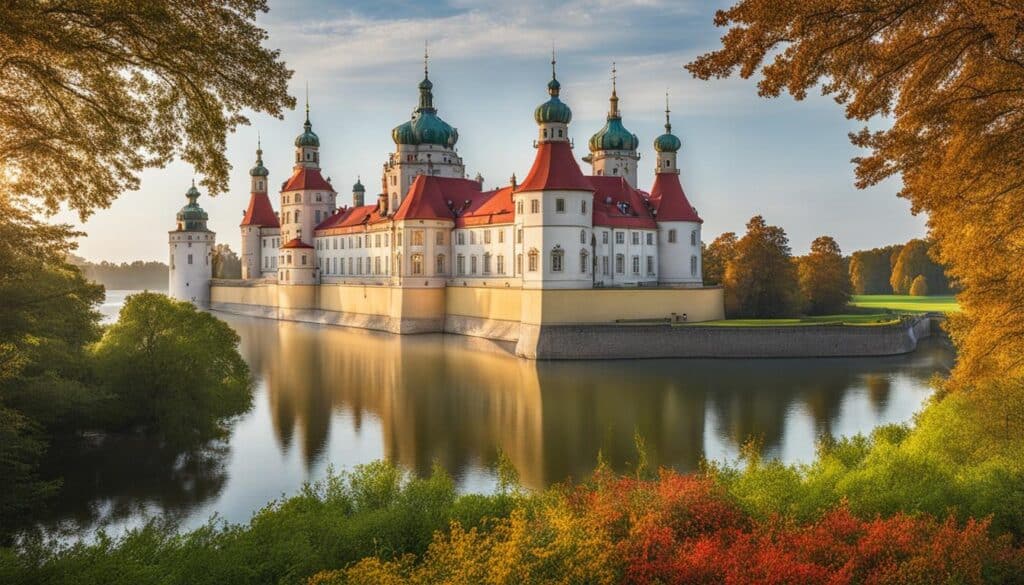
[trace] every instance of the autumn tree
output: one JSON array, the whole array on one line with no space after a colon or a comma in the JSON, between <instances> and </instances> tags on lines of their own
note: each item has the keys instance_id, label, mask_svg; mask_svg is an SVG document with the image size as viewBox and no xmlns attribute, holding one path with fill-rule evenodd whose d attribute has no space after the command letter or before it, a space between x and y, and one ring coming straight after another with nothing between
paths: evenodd
<instances>
[{"instance_id":1,"label":"autumn tree","mask_svg":"<svg viewBox=\"0 0 1024 585\"><path fill-rule=\"evenodd\" d=\"M929 290L927 280L924 275L918 275L913 281L908 292L912 296L926 296L929 294Z\"/></svg>"},{"instance_id":2,"label":"autumn tree","mask_svg":"<svg viewBox=\"0 0 1024 585\"><path fill-rule=\"evenodd\" d=\"M854 294L892 294L892 288L890 283L892 271L895 259L902 247L898 244L881 248L856 251L851 255L849 265L850 279Z\"/></svg>"},{"instance_id":3,"label":"autumn tree","mask_svg":"<svg viewBox=\"0 0 1024 585\"><path fill-rule=\"evenodd\" d=\"M821 315L840 312L849 302L851 294L851 286L847 268L842 256L841 249L835 240L829 236L820 236L813 241L809 255L800 258L798 264L798 275L801 292L809 314Z\"/></svg>"},{"instance_id":4,"label":"autumn tree","mask_svg":"<svg viewBox=\"0 0 1024 585\"><path fill-rule=\"evenodd\" d=\"M895 261L891 277L891 284L894 294L911 294L910 290L913 283L918 276L923 276L927 283L927 290L934 294L943 294L949 291L949 284L942 267L935 263L929 256L929 243L923 240L917 239L910 241L902 248Z\"/></svg>"},{"instance_id":5,"label":"autumn tree","mask_svg":"<svg viewBox=\"0 0 1024 585\"><path fill-rule=\"evenodd\" d=\"M717 237L714 241L703 250L703 282L707 285L720 285L723 281L727 264L734 257L737 240L735 232L725 232Z\"/></svg>"},{"instance_id":6,"label":"autumn tree","mask_svg":"<svg viewBox=\"0 0 1024 585\"><path fill-rule=\"evenodd\" d=\"M213 195L226 190L230 167L225 154L225 135L248 121L243 112L265 112L280 118L284 109L295 106L286 91L291 72L279 58L279 52L262 46L268 34L254 23L258 13L267 11L266 0L167 0L140 2L74 0L60 3L15 0L0 3L0 138L0 193L34 196L52 212L64 203L84 218L96 209L107 207L121 192L138 188L141 169L166 165L176 156L191 164L204 177L203 184Z\"/></svg>"},{"instance_id":7,"label":"autumn tree","mask_svg":"<svg viewBox=\"0 0 1024 585\"><path fill-rule=\"evenodd\" d=\"M212 273L214 278L227 279L241 279L241 261L237 254L232 250L228 244L222 243L215 246L212 253Z\"/></svg>"},{"instance_id":8,"label":"autumn tree","mask_svg":"<svg viewBox=\"0 0 1024 585\"><path fill-rule=\"evenodd\" d=\"M1024 151L1024 56L1020 39L1024 36L1024 4L1002 0L820 0L812 2L779 2L775 0L742 0L715 15L715 25L728 27L720 49L699 57L686 67L698 78L727 77L737 71L746 79L760 73L759 94L773 98L786 91L800 101L815 86L844 106L848 119L878 122L874 130L867 127L851 136L853 144L871 151L856 160L857 187L866 188L898 175L902 180L901 196L909 200L915 213L927 212L938 260L963 290L958 299L963 313L953 318L952 332L960 352L954 377L960 382L1024 374L1024 270L1020 270L1024 225L1024 182L1020 178L1020 153Z\"/></svg>"},{"instance_id":9,"label":"autumn tree","mask_svg":"<svg viewBox=\"0 0 1024 585\"><path fill-rule=\"evenodd\" d=\"M761 216L756 216L747 223L747 233L735 244L735 254L727 264L723 282L725 289L727 311L732 317L778 317L797 313L801 304L796 270L787 236L782 228L768 225Z\"/></svg>"}]
</instances>

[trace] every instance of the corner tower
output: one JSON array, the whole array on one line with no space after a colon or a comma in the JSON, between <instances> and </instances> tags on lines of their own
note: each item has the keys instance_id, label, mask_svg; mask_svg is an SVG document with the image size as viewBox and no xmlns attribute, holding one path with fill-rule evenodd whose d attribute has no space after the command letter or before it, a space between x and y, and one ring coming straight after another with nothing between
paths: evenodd
<instances>
[{"instance_id":1,"label":"corner tower","mask_svg":"<svg viewBox=\"0 0 1024 585\"><path fill-rule=\"evenodd\" d=\"M424 59L424 78L419 84L419 104L413 112L410 120L395 127L391 132L396 148L384 165L383 179L386 196L386 214L390 215L396 212L416 177L420 174L453 178L465 178L465 170L463 161L455 149L459 136L457 130L439 117L433 103L433 84L429 77L429 57L425 50Z\"/></svg>"},{"instance_id":2,"label":"corner tower","mask_svg":"<svg viewBox=\"0 0 1024 585\"><path fill-rule=\"evenodd\" d=\"M640 156L637 151L639 144L638 137L623 126L621 113L618 106L619 101L616 84L617 71L613 63L612 72L612 91L609 110L605 126L591 137L588 144L590 152L583 160L592 165L593 175L602 176L623 176L632 187L637 187L637 167Z\"/></svg>"},{"instance_id":3,"label":"corner tower","mask_svg":"<svg viewBox=\"0 0 1024 585\"><path fill-rule=\"evenodd\" d=\"M197 200L200 194L193 181L191 188L186 193L188 203L176 214L176 228L169 232L169 243L170 259L168 293L170 297L202 306L208 306L210 299L210 289L212 274L212 253L215 243L215 233L207 228L208 214L198 205Z\"/></svg>"},{"instance_id":4,"label":"corner tower","mask_svg":"<svg viewBox=\"0 0 1024 585\"><path fill-rule=\"evenodd\" d=\"M552 55L552 78L548 85L549 100L537 107L534 116L540 132L534 163L525 180L515 188L514 195L517 244L521 244L516 258L517 272L522 275L523 288L593 288L593 280L591 255L593 187L581 171L574 157L568 135L568 125L573 117L570 108L560 100L560 86L555 73L555 59Z\"/></svg>"},{"instance_id":5,"label":"corner tower","mask_svg":"<svg viewBox=\"0 0 1024 585\"><path fill-rule=\"evenodd\" d=\"M269 172L263 164L261 147L258 141L255 164L250 170L250 200L240 225L241 237L242 279L256 279L269 268L269 260L277 251L264 249L262 238L279 229L279 220L271 205L268 194L268 182Z\"/></svg>"}]
</instances>

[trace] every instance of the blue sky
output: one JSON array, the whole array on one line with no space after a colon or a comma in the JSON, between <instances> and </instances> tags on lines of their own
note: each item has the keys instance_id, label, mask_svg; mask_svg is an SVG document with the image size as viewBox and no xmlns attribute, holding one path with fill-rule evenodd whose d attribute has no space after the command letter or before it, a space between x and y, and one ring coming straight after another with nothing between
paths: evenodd
<instances>
[{"instance_id":1,"label":"blue sky","mask_svg":"<svg viewBox=\"0 0 1024 585\"><path fill-rule=\"evenodd\" d=\"M909 203L896 197L897 181L864 191L855 189L851 158L859 154L846 137L860 125L845 120L842 109L829 98L814 96L797 103L787 96L773 100L757 98L755 82L734 79L706 82L692 79L682 66L694 57L715 47L723 31L712 26L713 12L726 2L687 0L519 0L515 2L483 0L314 2L270 0L271 12L258 18L270 33L269 46L279 49L294 74L290 88L301 104L282 121L259 115L228 139L229 158L233 165L229 194L200 200L220 241L239 249L238 223L248 200L248 176L259 131L272 186L289 176L293 154L292 141L301 130L303 89L308 81L314 131L321 137L321 164L341 194L339 202L350 203L350 186L360 175L371 197L379 184L382 163L393 148L389 130L407 119L417 100L424 40L430 43L432 81L439 114L460 131L459 149L471 177L482 172L487 188L506 183L512 172L523 178L533 160L533 108L545 99L552 41L557 49L562 98L574 109L571 131L579 158L586 154L586 140L602 126L608 105L611 63L617 62L619 98L625 126L641 138L640 188L648 189L652 181L653 139L662 131L665 90L671 91L673 131L683 139L680 163L684 188L705 221L704 236L708 242L723 231L742 232L745 222L756 213L787 230L795 253L803 253L818 234L834 235L845 252L907 240L924 234L924 217L911 217ZM79 253L93 260L166 259L168 231L193 176L190 166L177 162L163 169L145 172L140 191L125 193L110 209L98 211L85 225Z\"/></svg>"}]
</instances>

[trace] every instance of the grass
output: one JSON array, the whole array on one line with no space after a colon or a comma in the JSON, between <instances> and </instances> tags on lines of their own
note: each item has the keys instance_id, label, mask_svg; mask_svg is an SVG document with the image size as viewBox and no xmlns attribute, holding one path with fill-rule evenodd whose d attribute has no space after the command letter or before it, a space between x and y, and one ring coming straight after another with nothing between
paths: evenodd
<instances>
[{"instance_id":1,"label":"grass","mask_svg":"<svg viewBox=\"0 0 1024 585\"><path fill-rule=\"evenodd\" d=\"M960 308L954 296L950 295L944 296L935 296L917 297L902 295L854 295L852 305L854 306L867 309L884 309L906 313L943 312L958 312Z\"/></svg>"},{"instance_id":2,"label":"grass","mask_svg":"<svg viewBox=\"0 0 1024 585\"><path fill-rule=\"evenodd\" d=\"M689 325L728 327L764 327L787 326L832 325L850 325L867 326L891 324L899 321L899 316L891 313L885 312L881 313L845 314L788 318L760 319L731 319L694 323Z\"/></svg>"}]
</instances>

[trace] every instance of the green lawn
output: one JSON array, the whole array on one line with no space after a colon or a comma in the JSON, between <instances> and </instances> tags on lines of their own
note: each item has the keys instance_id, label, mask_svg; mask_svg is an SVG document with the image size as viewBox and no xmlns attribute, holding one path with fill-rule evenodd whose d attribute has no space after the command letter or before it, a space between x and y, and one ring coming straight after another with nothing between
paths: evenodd
<instances>
[{"instance_id":1,"label":"green lawn","mask_svg":"<svg viewBox=\"0 0 1024 585\"><path fill-rule=\"evenodd\" d=\"M939 312L956 312L960 310L954 295L917 297L901 295L854 295L852 305L857 307L871 309L883 309L906 313Z\"/></svg>"},{"instance_id":2,"label":"green lawn","mask_svg":"<svg viewBox=\"0 0 1024 585\"><path fill-rule=\"evenodd\" d=\"M765 319L731 319L694 323L685 325L704 326L737 327L801 326L830 324L861 325L869 326L894 323L899 320L899 316L891 313L866 313L864 314L844 314L808 317Z\"/></svg>"}]
</instances>

